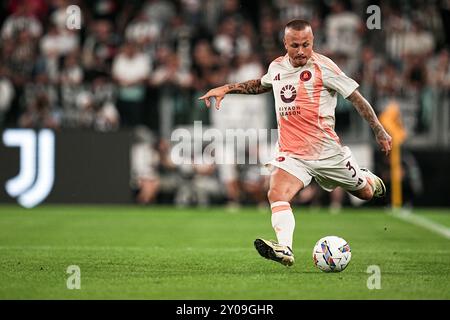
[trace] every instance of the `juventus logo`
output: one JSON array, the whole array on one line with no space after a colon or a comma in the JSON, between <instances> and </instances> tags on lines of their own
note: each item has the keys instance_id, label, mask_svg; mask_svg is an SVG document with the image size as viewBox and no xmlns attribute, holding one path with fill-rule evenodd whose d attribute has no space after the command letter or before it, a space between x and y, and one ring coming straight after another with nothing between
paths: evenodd
<instances>
[{"instance_id":1,"label":"juventus logo","mask_svg":"<svg viewBox=\"0 0 450 320\"><path fill-rule=\"evenodd\" d=\"M27 208L31 208L41 203L49 194L54 184L55 158L55 137L53 132L48 129L41 129L38 133L31 129L6 129L3 134L3 141L6 146L11 147L20 147L20 169L18 175L7 181L5 187L7 193L12 197L16 197L19 204Z\"/></svg>"}]
</instances>

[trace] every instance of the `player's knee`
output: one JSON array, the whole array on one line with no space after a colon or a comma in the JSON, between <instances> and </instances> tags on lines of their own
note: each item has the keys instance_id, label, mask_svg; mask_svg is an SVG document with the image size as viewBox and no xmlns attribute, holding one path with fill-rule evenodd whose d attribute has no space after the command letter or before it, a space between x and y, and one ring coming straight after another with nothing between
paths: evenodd
<instances>
[{"instance_id":1,"label":"player's knee","mask_svg":"<svg viewBox=\"0 0 450 320\"><path fill-rule=\"evenodd\" d=\"M270 203L272 203L278 201L290 201L289 197L287 196L287 192L282 192L282 190L278 188L274 187L272 188L270 188L267 194L267 197Z\"/></svg>"}]
</instances>

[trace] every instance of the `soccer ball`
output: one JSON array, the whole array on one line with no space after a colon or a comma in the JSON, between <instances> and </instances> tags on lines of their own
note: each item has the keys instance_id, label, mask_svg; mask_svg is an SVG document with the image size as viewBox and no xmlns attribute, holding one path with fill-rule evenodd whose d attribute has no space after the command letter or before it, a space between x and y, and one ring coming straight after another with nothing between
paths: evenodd
<instances>
[{"instance_id":1,"label":"soccer ball","mask_svg":"<svg viewBox=\"0 0 450 320\"><path fill-rule=\"evenodd\" d=\"M351 258L351 250L349 244L343 239L339 237L335 236L326 236L317 241L314 247L312 255L313 255L313 260L316 267L325 272L340 272L344 270L350 262Z\"/></svg>"}]
</instances>

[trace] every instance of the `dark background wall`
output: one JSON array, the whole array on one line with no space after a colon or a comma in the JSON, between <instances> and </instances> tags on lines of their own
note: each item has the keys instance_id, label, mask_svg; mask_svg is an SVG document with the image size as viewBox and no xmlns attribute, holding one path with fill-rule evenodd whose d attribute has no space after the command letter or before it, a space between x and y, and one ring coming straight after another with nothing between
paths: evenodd
<instances>
[{"instance_id":1,"label":"dark background wall","mask_svg":"<svg viewBox=\"0 0 450 320\"><path fill-rule=\"evenodd\" d=\"M114 133L101 133L79 130L56 132L55 149L55 179L53 188L45 203L126 203L131 201L129 182L130 171L129 150L131 139L130 133L125 131ZM0 146L0 185L0 202L7 202L14 203L15 199L11 198L5 191L5 182L19 173L19 148L5 147L1 141Z\"/></svg>"},{"instance_id":2,"label":"dark background wall","mask_svg":"<svg viewBox=\"0 0 450 320\"><path fill-rule=\"evenodd\" d=\"M449 180L450 174L450 151L440 150L412 150L404 149L402 152L402 158L403 180L402 186L403 196L403 202L415 206L450 207L450 185ZM377 152L375 155L376 171L385 182L389 193L390 191L390 186L389 159L381 153Z\"/></svg>"}]
</instances>

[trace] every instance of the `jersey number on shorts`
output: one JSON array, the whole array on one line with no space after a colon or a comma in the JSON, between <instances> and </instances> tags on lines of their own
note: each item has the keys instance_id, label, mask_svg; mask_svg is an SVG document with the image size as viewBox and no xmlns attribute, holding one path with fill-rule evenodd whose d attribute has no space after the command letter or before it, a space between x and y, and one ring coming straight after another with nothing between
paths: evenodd
<instances>
[{"instance_id":1,"label":"jersey number on shorts","mask_svg":"<svg viewBox=\"0 0 450 320\"><path fill-rule=\"evenodd\" d=\"M350 172L351 171L353 170L354 174L353 172L352 178L356 176L356 169L352 166L350 162L348 161L346 165L346 166Z\"/></svg>"}]
</instances>

